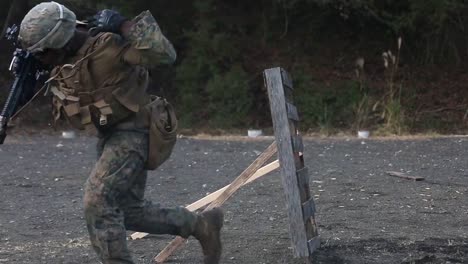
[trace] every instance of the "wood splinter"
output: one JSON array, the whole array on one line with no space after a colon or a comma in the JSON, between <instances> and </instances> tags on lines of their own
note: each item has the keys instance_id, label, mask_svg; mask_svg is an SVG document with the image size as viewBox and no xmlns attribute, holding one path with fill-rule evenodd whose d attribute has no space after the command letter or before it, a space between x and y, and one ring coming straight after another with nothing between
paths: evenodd
<instances>
[{"instance_id":1,"label":"wood splinter","mask_svg":"<svg viewBox=\"0 0 468 264\"><path fill-rule=\"evenodd\" d=\"M391 176L396 177L402 178L405 179L417 181L421 181L425 179L426 178L418 176L414 176L406 175L405 173L393 171L387 171L386 173Z\"/></svg>"}]
</instances>

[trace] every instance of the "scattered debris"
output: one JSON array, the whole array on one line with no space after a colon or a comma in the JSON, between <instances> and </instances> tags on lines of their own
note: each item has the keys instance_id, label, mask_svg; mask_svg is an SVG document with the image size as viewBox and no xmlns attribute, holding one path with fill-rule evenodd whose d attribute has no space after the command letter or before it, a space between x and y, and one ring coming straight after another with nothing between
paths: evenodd
<instances>
[{"instance_id":1,"label":"scattered debris","mask_svg":"<svg viewBox=\"0 0 468 264\"><path fill-rule=\"evenodd\" d=\"M391 176L396 177L402 178L410 180L419 181L421 181L425 179L426 178L418 176L414 176L406 175L405 173L393 171L387 171L386 173Z\"/></svg>"}]
</instances>

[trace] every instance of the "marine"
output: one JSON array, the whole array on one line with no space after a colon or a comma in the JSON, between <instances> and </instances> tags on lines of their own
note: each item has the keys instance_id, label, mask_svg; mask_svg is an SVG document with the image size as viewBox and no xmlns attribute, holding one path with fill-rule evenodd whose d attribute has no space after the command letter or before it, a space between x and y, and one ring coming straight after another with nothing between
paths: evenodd
<instances>
[{"instance_id":1,"label":"marine","mask_svg":"<svg viewBox=\"0 0 468 264\"><path fill-rule=\"evenodd\" d=\"M148 170L155 170L169 157L176 140L177 120L171 106L165 99L148 95L148 68L162 64L171 65L176 59L176 52L150 12L146 11L130 20L115 11L106 9L98 12L90 23L92 29L80 27L75 14L63 5L56 2L43 2L32 8L23 19L18 38L24 48L45 64L54 66L47 83L48 89L53 95L53 112L55 120L66 119L76 129L95 130L99 138L97 146L98 159L86 182L84 190L84 213L92 247L104 264L135 263L126 244L126 230L145 232L155 234L171 234L186 238L193 236L201 243L205 264L218 264L222 253L221 234L224 213L218 208L198 214L181 207L165 208L144 198Z\"/></svg>"}]
</instances>

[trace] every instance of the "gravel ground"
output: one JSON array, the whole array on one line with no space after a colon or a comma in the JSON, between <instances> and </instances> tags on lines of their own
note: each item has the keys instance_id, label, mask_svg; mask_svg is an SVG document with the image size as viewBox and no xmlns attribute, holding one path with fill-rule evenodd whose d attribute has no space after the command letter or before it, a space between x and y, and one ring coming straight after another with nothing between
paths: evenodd
<instances>
[{"instance_id":1,"label":"gravel ground","mask_svg":"<svg viewBox=\"0 0 468 264\"><path fill-rule=\"evenodd\" d=\"M305 162L309 168L311 189L317 205L317 219L322 245L314 256L315 263L468 263L468 137L448 137L443 138L371 139L364 141L352 138L328 139L309 138L305 140ZM0 263L45 263L49 264L68 263L98 263L88 241L82 210L82 188L95 159L94 138L81 135L74 139L64 139L52 133L10 137L0 148ZM271 143L272 139L220 138L215 139L180 138L170 160L157 171L150 173L147 189L147 198L167 206L186 205L229 183L239 174ZM222 263L304 263L292 257L281 179L277 171L243 188L224 205L226 217L223 233L224 251ZM152 259L173 237L152 235L143 239L128 242L137 263L151 263ZM196 241L191 239L186 246L175 254L169 263L201 263L201 250ZM411 175L424 177L425 181L413 181L388 176L385 171L398 171Z\"/></svg>"}]
</instances>

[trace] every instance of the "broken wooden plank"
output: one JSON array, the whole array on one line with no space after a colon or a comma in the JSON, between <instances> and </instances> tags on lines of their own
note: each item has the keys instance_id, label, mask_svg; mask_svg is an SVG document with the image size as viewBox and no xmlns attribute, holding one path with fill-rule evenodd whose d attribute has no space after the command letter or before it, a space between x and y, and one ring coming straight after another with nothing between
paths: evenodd
<instances>
[{"instance_id":1,"label":"broken wooden plank","mask_svg":"<svg viewBox=\"0 0 468 264\"><path fill-rule=\"evenodd\" d=\"M278 144L278 156L281 166L282 183L285 194L285 200L289 221L289 232L294 256L300 258L309 256L309 249L307 245L307 237L306 228L303 220L303 216L300 191L298 187L298 180L296 174L297 169L296 165L297 161L293 151L292 140L292 136L297 134L293 123L299 121L296 107L291 103L287 102L284 88L282 83L281 68L272 68L264 71L265 84L268 90L268 93L275 137Z\"/></svg>"},{"instance_id":2,"label":"broken wooden plank","mask_svg":"<svg viewBox=\"0 0 468 264\"><path fill-rule=\"evenodd\" d=\"M286 102L286 107L287 117L292 120L296 121L300 121L298 112L296 106L290 103Z\"/></svg>"},{"instance_id":3,"label":"broken wooden plank","mask_svg":"<svg viewBox=\"0 0 468 264\"><path fill-rule=\"evenodd\" d=\"M149 233L141 232L135 232L129 236L132 238L130 239L134 240L141 239L149 235Z\"/></svg>"},{"instance_id":4,"label":"broken wooden plank","mask_svg":"<svg viewBox=\"0 0 468 264\"><path fill-rule=\"evenodd\" d=\"M194 211L203 207L219 197L223 191L225 191L230 185L230 184L206 196L187 206L186 208L191 211ZM279 168L279 162L280 161L276 160L263 167L259 169L246 181L244 185L249 183ZM132 240L144 238L149 233L140 232L136 232L131 235Z\"/></svg>"},{"instance_id":5,"label":"broken wooden plank","mask_svg":"<svg viewBox=\"0 0 468 264\"><path fill-rule=\"evenodd\" d=\"M275 140L255 161L236 178L220 196L206 207L204 211L206 211L220 206L240 188L259 168L277 152L277 146ZM154 259L156 263L163 263L173 252L185 244L186 239L180 237L176 237L173 241L160 252Z\"/></svg>"},{"instance_id":6,"label":"broken wooden plank","mask_svg":"<svg viewBox=\"0 0 468 264\"><path fill-rule=\"evenodd\" d=\"M283 84L287 87L292 90L293 88L292 78L291 77L289 73L282 69L281 70L281 75Z\"/></svg>"},{"instance_id":7,"label":"broken wooden plank","mask_svg":"<svg viewBox=\"0 0 468 264\"><path fill-rule=\"evenodd\" d=\"M308 168L306 167L302 167L304 168L300 169L296 172L297 176L298 184L299 187L307 186L309 185L309 181Z\"/></svg>"},{"instance_id":8,"label":"broken wooden plank","mask_svg":"<svg viewBox=\"0 0 468 264\"><path fill-rule=\"evenodd\" d=\"M307 241L309 242L307 242L310 252L314 252L316 249L320 247L320 237L316 236L318 237L315 237Z\"/></svg>"},{"instance_id":9,"label":"broken wooden plank","mask_svg":"<svg viewBox=\"0 0 468 264\"><path fill-rule=\"evenodd\" d=\"M230 184L205 197L187 206L186 208L192 211L196 210L210 203L214 200L218 198L231 184ZM261 168L246 181L243 185L247 184L261 177L278 168L279 168L279 161L277 160Z\"/></svg>"},{"instance_id":10,"label":"broken wooden plank","mask_svg":"<svg viewBox=\"0 0 468 264\"><path fill-rule=\"evenodd\" d=\"M386 173L391 176L396 177L402 178L410 180L419 181L421 181L425 179L424 177L416 176L411 176L401 172L391 171L387 171Z\"/></svg>"},{"instance_id":11,"label":"broken wooden plank","mask_svg":"<svg viewBox=\"0 0 468 264\"><path fill-rule=\"evenodd\" d=\"M309 218L314 217L314 215L316 211L315 203L313 199L314 198L310 198L309 200L302 204L303 213L304 221L305 222L307 222Z\"/></svg>"}]
</instances>

